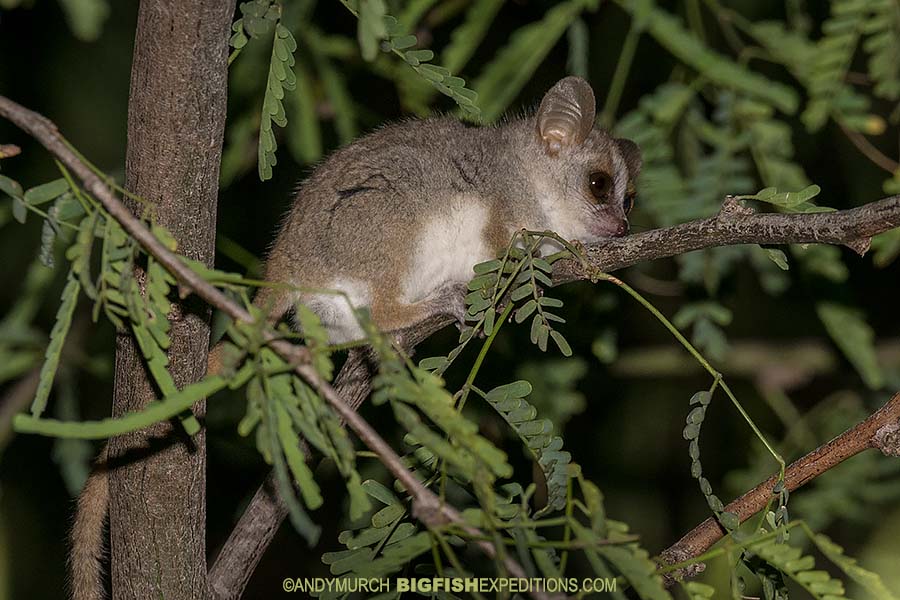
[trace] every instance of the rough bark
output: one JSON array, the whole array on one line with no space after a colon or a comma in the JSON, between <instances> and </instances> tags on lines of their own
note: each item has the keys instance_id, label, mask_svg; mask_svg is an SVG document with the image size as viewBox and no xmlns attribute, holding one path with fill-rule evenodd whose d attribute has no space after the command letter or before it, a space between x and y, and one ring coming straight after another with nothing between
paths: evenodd
<instances>
[{"instance_id":1,"label":"rough bark","mask_svg":"<svg viewBox=\"0 0 900 600\"><path fill-rule=\"evenodd\" d=\"M226 110L228 38L234 3L211 0L143 0L140 5L135 42L128 116L128 143L126 159L126 188L148 201L155 219L174 234L182 254L212 265L214 254L218 178ZM175 426L165 423L110 441L110 520L112 596L114 600L157 598L178 599L206 599L206 460L204 432L189 440ZM170 372L179 388L200 379L205 373L208 344L208 308L188 303L177 305L171 316ZM139 410L157 397L132 336L120 335L116 343L114 415ZM195 405L195 413L202 418L206 404ZM148 207L132 204L135 213Z\"/></svg>"}]
</instances>

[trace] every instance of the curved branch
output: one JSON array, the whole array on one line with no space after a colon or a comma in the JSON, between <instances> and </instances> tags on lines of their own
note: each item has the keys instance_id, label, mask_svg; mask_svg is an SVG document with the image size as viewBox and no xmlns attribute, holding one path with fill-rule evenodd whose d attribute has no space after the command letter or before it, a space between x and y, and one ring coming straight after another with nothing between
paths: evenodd
<instances>
[{"instance_id":1,"label":"curved branch","mask_svg":"<svg viewBox=\"0 0 900 600\"><path fill-rule=\"evenodd\" d=\"M253 323L250 313L199 276L161 243L149 229L126 208L113 192L69 147L55 125L46 118L0 95L0 114L37 140L82 180L86 190L91 193L117 222L140 243L142 247L166 268L186 290L191 291L237 320ZM484 534L478 529L467 524L455 508L446 503L417 479L391 447L347 402L328 382L324 381L310 363L308 350L277 337L273 331L267 329L262 331L264 339L275 352L294 366L295 372L312 386L330 405L362 442L378 455L381 462L404 487L412 498L412 516L432 530L452 522L474 538L485 540ZM526 574L520 564L508 556L498 556L493 544L486 541L475 541L476 545L490 558L498 558L513 577L524 578ZM545 592L532 591L530 595L539 599L549 598Z\"/></svg>"},{"instance_id":2,"label":"curved branch","mask_svg":"<svg viewBox=\"0 0 900 600\"><path fill-rule=\"evenodd\" d=\"M897 393L883 406L865 420L794 462L785 470L785 483L788 490L793 491L849 458L867 449L877 448L887 455L898 456L897 432L900 428L900 393ZM659 555L660 562L664 564L675 564L687 561L702 554L726 534L716 519L708 518ZM778 476L772 476L727 505L724 510L735 513L742 523L764 509L772 495L772 491ZM688 576L703 570L689 569Z\"/></svg>"}]
</instances>

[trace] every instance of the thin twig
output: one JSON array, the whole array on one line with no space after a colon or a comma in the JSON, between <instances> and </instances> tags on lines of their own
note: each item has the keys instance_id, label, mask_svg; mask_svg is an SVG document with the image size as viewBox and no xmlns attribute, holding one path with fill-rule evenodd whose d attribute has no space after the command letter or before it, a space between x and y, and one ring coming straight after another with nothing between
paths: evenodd
<instances>
[{"instance_id":1,"label":"thin twig","mask_svg":"<svg viewBox=\"0 0 900 600\"><path fill-rule=\"evenodd\" d=\"M46 118L0 95L0 114L37 140L81 179L87 191L97 199L108 213L188 290L192 291L209 303L238 321L252 323L254 319L247 310L234 302L188 267L163 245L140 220L135 217L113 192L70 148L53 123ZM452 522L474 537L482 537L483 533L465 523L461 515L418 481L395 452L374 429L339 396L331 385L327 383L309 363L309 353L307 349L277 338L273 331L264 330L263 334L272 349L295 366L295 371L317 390L362 441L379 456L382 463L412 496L412 515L432 530ZM504 566L513 577L525 577L525 572L518 563L508 557L503 559ZM496 549L490 542L476 541L477 545L492 559L496 554ZM542 599L549 598L545 593L535 592L531 596Z\"/></svg>"},{"instance_id":2,"label":"thin twig","mask_svg":"<svg viewBox=\"0 0 900 600\"><path fill-rule=\"evenodd\" d=\"M854 145L857 149L873 163L889 173L893 174L900 168L900 164L883 153L876 147L862 134L849 128L842 123L838 122L841 129L845 135Z\"/></svg>"},{"instance_id":3,"label":"thin twig","mask_svg":"<svg viewBox=\"0 0 900 600\"><path fill-rule=\"evenodd\" d=\"M789 465L785 471L785 485L789 491L793 491L849 458L867 449L878 447L879 441L876 434L886 426L897 426L900 422L900 393L897 393L882 407L862 422ZM716 519L708 518L689 532L678 541L660 554L660 563L665 564L674 564L687 561L702 554L726 534ZM772 496L772 491L778 476L772 476L726 506L725 511L735 513L742 523L764 508ZM700 571L694 568L691 573Z\"/></svg>"}]
</instances>

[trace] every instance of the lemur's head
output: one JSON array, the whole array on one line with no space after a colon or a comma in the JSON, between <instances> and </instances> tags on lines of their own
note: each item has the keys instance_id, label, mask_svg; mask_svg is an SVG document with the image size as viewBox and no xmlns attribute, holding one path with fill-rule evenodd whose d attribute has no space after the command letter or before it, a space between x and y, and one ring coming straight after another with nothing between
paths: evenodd
<instances>
[{"instance_id":1,"label":"lemur's head","mask_svg":"<svg viewBox=\"0 0 900 600\"><path fill-rule=\"evenodd\" d=\"M553 218L561 235L586 242L624 235L628 230L628 215L634 205L635 193L634 183L641 168L641 154L636 144L629 140L613 137L605 130L595 126L595 97L590 85L579 77L570 76L559 81L546 93L535 116L535 134L540 147L539 172L534 175L542 196L547 196L545 210L559 213Z\"/></svg>"}]
</instances>

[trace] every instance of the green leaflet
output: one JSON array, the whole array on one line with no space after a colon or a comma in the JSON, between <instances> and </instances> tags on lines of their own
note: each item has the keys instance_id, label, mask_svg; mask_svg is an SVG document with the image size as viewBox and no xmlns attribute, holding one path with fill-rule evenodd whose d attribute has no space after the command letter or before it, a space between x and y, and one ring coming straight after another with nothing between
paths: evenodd
<instances>
[{"instance_id":1,"label":"green leaflet","mask_svg":"<svg viewBox=\"0 0 900 600\"><path fill-rule=\"evenodd\" d=\"M53 437L85 439L102 439L134 431L173 417L190 408L195 402L224 388L229 381L218 376L212 376L190 385L158 401L153 402L139 412L131 413L115 418L109 418L97 421L67 422L21 414L16 416L13 421L14 429L20 433L33 433Z\"/></svg>"},{"instance_id":2,"label":"green leaflet","mask_svg":"<svg viewBox=\"0 0 900 600\"><path fill-rule=\"evenodd\" d=\"M569 27L567 33L567 39L569 47L569 54L567 60L567 71L573 75L588 79L589 75L589 67L590 33L587 25L583 19L579 18L574 21Z\"/></svg>"},{"instance_id":3,"label":"green leaflet","mask_svg":"<svg viewBox=\"0 0 900 600\"><path fill-rule=\"evenodd\" d=\"M874 347L874 332L865 320L865 316L861 311L831 302L818 302L816 306L816 311L830 336L855 368L869 388L875 390L880 389L884 384L884 375L878 363Z\"/></svg>"},{"instance_id":4,"label":"green leaflet","mask_svg":"<svg viewBox=\"0 0 900 600\"><path fill-rule=\"evenodd\" d=\"M298 61L294 67L294 74L297 81L296 93L286 96L287 112L291 114L287 127L288 147L297 164L309 164L321 159L323 152L320 123L316 110L316 100L313 90L313 81L303 61Z\"/></svg>"},{"instance_id":5,"label":"green leaflet","mask_svg":"<svg viewBox=\"0 0 900 600\"><path fill-rule=\"evenodd\" d=\"M31 415L35 418L40 417L46 407L48 399L55 377L65 339L71 325L73 315L80 289L80 284L71 273L61 296L62 301L56 315L56 320L50 334L50 341L45 352L45 361L40 372L39 384L31 408Z\"/></svg>"},{"instance_id":6,"label":"green leaflet","mask_svg":"<svg viewBox=\"0 0 900 600\"><path fill-rule=\"evenodd\" d=\"M83 218L79 226L75 242L66 252L67 258L71 261L73 273L78 276L79 281L87 296L92 299L97 299L97 290L91 278L90 269L90 262L94 241L94 236L99 214L94 212Z\"/></svg>"},{"instance_id":7,"label":"green leaflet","mask_svg":"<svg viewBox=\"0 0 900 600\"><path fill-rule=\"evenodd\" d=\"M346 546L347 550L324 553L321 561L327 565L333 575L345 577L383 577L396 573L406 566L415 558L431 549L432 542L427 532L419 532L415 524L404 519L408 514L404 504L400 502L388 488L373 480L368 480L362 483L365 494L386 506L371 516L370 525L360 529L342 531L337 540ZM334 591L321 593L321 598L339 598L342 594Z\"/></svg>"},{"instance_id":8,"label":"green leaflet","mask_svg":"<svg viewBox=\"0 0 900 600\"><path fill-rule=\"evenodd\" d=\"M333 460L344 478L350 501L350 516L354 520L362 516L370 507L355 462L355 451L346 429L342 427L334 412L309 386L293 373L284 371L288 364L269 348L263 348L258 355L264 370L260 370L260 361L247 361L245 369L257 371L247 388L247 410L237 429L245 437L255 430L260 450L272 464L277 458L272 451L266 411L272 411L279 442L279 451L300 486L306 505L311 509L321 505L320 492L305 463L306 459L299 450L301 436L314 447ZM269 401L275 402L272 408L266 408ZM305 527L305 519L301 517L299 523Z\"/></svg>"},{"instance_id":9,"label":"green leaflet","mask_svg":"<svg viewBox=\"0 0 900 600\"><path fill-rule=\"evenodd\" d=\"M364 60L371 62L377 57L381 41L387 38L388 34L384 19L386 15L386 6L384 0L359 0L357 35L361 53Z\"/></svg>"},{"instance_id":10,"label":"green leaflet","mask_svg":"<svg viewBox=\"0 0 900 600\"><path fill-rule=\"evenodd\" d=\"M356 122L356 111L354 103L342 74L327 60L323 58L317 61L317 68L322 81L325 93L334 110L334 123L338 138L342 144L347 144L354 140L359 132Z\"/></svg>"},{"instance_id":11,"label":"green leaflet","mask_svg":"<svg viewBox=\"0 0 900 600\"><path fill-rule=\"evenodd\" d=\"M679 19L656 7L653 0L618 0L619 4L629 12L660 44L681 61L697 70L712 81L724 87L740 91L771 104L788 114L792 114L797 110L798 98L793 89L785 85L768 79L744 67L707 47L684 28Z\"/></svg>"},{"instance_id":12,"label":"green leaflet","mask_svg":"<svg viewBox=\"0 0 900 600\"><path fill-rule=\"evenodd\" d=\"M24 193L24 200L33 207L53 200L69 190L69 184L65 178L60 178L31 188Z\"/></svg>"},{"instance_id":13,"label":"green leaflet","mask_svg":"<svg viewBox=\"0 0 900 600\"><path fill-rule=\"evenodd\" d=\"M893 262L900 254L900 228L899 228L877 235L872 238L873 261L877 267L882 268L887 266Z\"/></svg>"},{"instance_id":14,"label":"green leaflet","mask_svg":"<svg viewBox=\"0 0 900 600\"><path fill-rule=\"evenodd\" d=\"M481 99L479 105L483 119L487 122L494 122L513 101L567 29L583 10L596 8L596 0L569 0L550 9L541 20L521 28L512 35L509 42L482 71L473 84Z\"/></svg>"},{"instance_id":15,"label":"green leaflet","mask_svg":"<svg viewBox=\"0 0 900 600\"><path fill-rule=\"evenodd\" d=\"M53 443L52 458L59 467L59 471L70 497L74 498L78 497L91 471L91 462L95 453L92 444L86 440L59 438ZM60 420L71 421L79 418L78 402L76 396L76 383L73 370L63 368L58 375L60 384L57 388L56 415Z\"/></svg>"},{"instance_id":16,"label":"green leaflet","mask_svg":"<svg viewBox=\"0 0 900 600\"><path fill-rule=\"evenodd\" d=\"M699 582L689 581L678 582L689 598L689 600L704 600L713 598L716 591L713 587Z\"/></svg>"},{"instance_id":17,"label":"green leaflet","mask_svg":"<svg viewBox=\"0 0 900 600\"><path fill-rule=\"evenodd\" d=\"M277 400L274 404L278 435L286 461L303 496L304 502L308 508L313 509L319 508L323 502L320 490L314 479L313 474L306 463L306 458L300 449L300 438L293 429L291 420L284 407Z\"/></svg>"},{"instance_id":18,"label":"green leaflet","mask_svg":"<svg viewBox=\"0 0 900 600\"><path fill-rule=\"evenodd\" d=\"M571 526L577 540L585 545L585 553L595 573L602 577L609 577L610 573L606 564L612 565L629 583L640 598L647 600L671 600L671 596L663 586L662 579L657 573L657 565L649 558L649 554L637 544L603 545L604 540L595 532L576 521L572 521ZM628 531L626 527L610 522L614 527L610 534L611 542Z\"/></svg>"},{"instance_id":19,"label":"green leaflet","mask_svg":"<svg viewBox=\"0 0 900 600\"><path fill-rule=\"evenodd\" d=\"M17 182L3 175L0 175L0 191L11 197L13 201L12 208L12 213L15 220L21 224L25 223L28 211L24 199L24 191L21 185Z\"/></svg>"},{"instance_id":20,"label":"green leaflet","mask_svg":"<svg viewBox=\"0 0 900 600\"><path fill-rule=\"evenodd\" d=\"M646 600L671 600L671 596L663 586L662 579L657 573L657 565L649 556L648 552L636 544L629 544L620 546L607 546L598 548L597 552L618 570L633 587L639 597Z\"/></svg>"},{"instance_id":21,"label":"green leaflet","mask_svg":"<svg viewBox=\"0 0 900 600\"><path fill-rule=\"evenodd\" d=\"M276 411L278 400L267 390L263 391L265 379L262 384L256 388L248 386L248 394L251 389L257 389L266 396L258 400L264 407L262 424L257 428L258 440L259 445L265 445L264 455L274 468L279 495L288 507L288 514L293 526L305 539L310 547L316 545L322 529L313 522L300 503L294 492L278 432L278 419Z\"/></svg>"},{"instance_id":22,"label":"green leaflet","mask_svg":"<svg viewBox=\"0 0 900 600\"><path fill-rule=\"evenodd\" d=\"M813 131L822 127L829 116L836 116L844 125L856 130L872 132L871 127L884 128L880 118L873 119L867 113L868 99L854 90L844 79L849 62L858 41L863 15L858 9L864 4L854 0L839 0L832 4L833 14L848 12L837 5L849 6L851 12L823 24L823 37L816 42L809 40L803 33L788 29L780 21L766 21L753 24L748 32L774 59L782 64L807 88L810 98L801 118L809 131Z\"/></svg>"}]
</instances>

